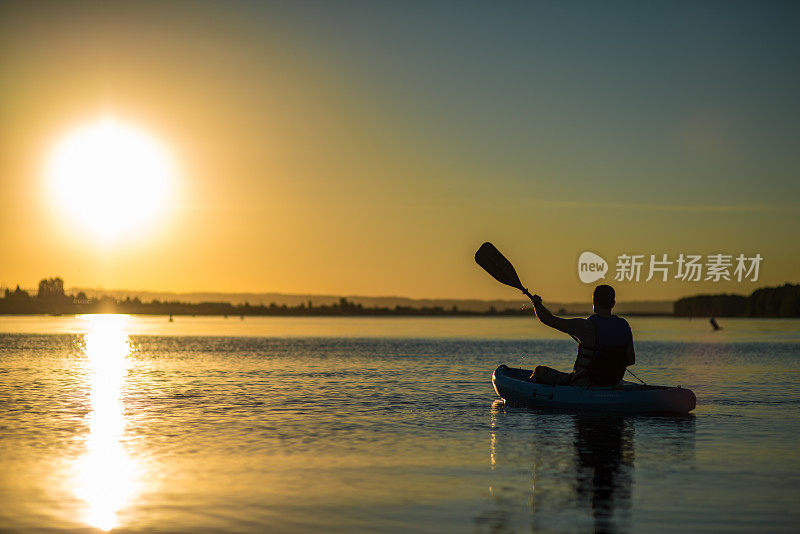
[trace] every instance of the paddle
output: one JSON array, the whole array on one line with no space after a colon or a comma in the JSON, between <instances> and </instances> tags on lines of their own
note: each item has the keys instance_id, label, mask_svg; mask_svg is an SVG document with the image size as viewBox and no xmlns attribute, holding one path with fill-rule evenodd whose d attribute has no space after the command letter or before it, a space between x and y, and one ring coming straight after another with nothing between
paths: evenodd
<instances>
[{"instance_id":1,"label":"paddle","mask_svg":"<svg viewBox=\"0 0 800 534\"><path fill-rule=\"evenodd\" d=\"M475 261L492 276L500 282L520 290L533 301L533 297L529 291L522 284L512 264L497 249L491 242L486 242L475 252ZM568 334L579 344L580 340L572 334Z\"/></svg>"},{"instance_id":2,"label":"paddle","mask_svg":"<svg viewBox=\"0 0 800 534\"><path fill-rule=\"evenodd\" d=\"M522 293L533 299L532 295L522 284L513 266L497 249L491 242L486 242L475 252L475 261L485 270L498 281L522 291Z\"/></svg>"}]
</instances>

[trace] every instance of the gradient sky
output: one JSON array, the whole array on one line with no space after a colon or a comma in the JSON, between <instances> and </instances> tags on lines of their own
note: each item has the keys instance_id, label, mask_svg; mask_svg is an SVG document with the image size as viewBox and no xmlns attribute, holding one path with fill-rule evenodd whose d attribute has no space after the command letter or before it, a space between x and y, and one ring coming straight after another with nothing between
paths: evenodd
<instances>
[{"instance_id":1,"label":"gradient sky","mask_svg":"<svg viewBox=\"0 0 800 534\"><path fill-rule=\"evenodd\" d=\"M4 203L0 215L0 284L33 288L41 277L61 275L67 285L169 291L237 291L487 298L516 296L477 268L471 257L482 241L491 240L515 263L524 281L547 300L587 301L590 287L577 280L577 257L587 249L613 261L621 253L761 254L765 259L757 283L616 283L620 300L668 299L700 292L750 292L756 287L800 281L800 179L800 6L790 2L435 2L279 2L0 2L0 178ZM102 245L75 228L48 199L42 168L53 144L71 128L108 115L147 131L167 146L181 169L175 200L168 213L132 240Z\"/></svg>"}]
</instances>

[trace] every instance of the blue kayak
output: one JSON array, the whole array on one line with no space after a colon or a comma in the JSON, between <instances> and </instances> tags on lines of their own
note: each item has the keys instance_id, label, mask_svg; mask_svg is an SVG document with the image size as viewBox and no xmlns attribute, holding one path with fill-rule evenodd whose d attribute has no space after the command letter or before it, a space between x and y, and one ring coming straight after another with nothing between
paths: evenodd
<instances>
[{"instance_id":1,"label":"blue kayak","mask_svg":"<svg viewBox=\"0 0 800 534\"><path fill-rule=\"evenodd\" d=\"M623 381L614 386L555 386L535 383L530 380L531 370L512 368L502 365L493 372L492 381L495 391L506 403L540 407L574 410L585 410L636 413L662 413L687 414L696 407L696 396L689 388L647 385Z\"/></svg>"}]
</instances>

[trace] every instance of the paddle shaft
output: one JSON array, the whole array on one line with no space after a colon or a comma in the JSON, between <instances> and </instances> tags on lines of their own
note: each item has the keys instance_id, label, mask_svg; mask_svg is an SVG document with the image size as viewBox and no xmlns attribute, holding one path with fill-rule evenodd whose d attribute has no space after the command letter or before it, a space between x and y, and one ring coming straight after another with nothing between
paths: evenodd
<instances>
[{"instance_id":1,"label":"paddle shaft","mask_svg":"<svg viewBox=\"0 0 800 534\"><path fill-rule=\"evenodd\" d=\"M533 296L528 290L527 288L522 291L522 293L525 295L533 302L534 301Z\"/></svg>"}]
</instances>

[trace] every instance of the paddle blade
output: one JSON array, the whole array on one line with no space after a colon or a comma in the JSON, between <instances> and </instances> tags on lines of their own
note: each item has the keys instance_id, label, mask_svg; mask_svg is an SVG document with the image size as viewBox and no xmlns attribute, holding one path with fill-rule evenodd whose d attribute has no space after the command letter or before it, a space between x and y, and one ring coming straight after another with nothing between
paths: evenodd
<instances>
[{"instance_id":1,"label":"paddle blade","mask_svg":"<svg viewBox=\"0 0 800 534\"><path fill-rule=\"evenodd\" d=\"M486 241L478 250L475 255L475 261L485 270L498 281L502 283L518 289L522 292L526 290L522 284L513 266L497 249L492 243Z\"/></svg>"}]
</instances>

